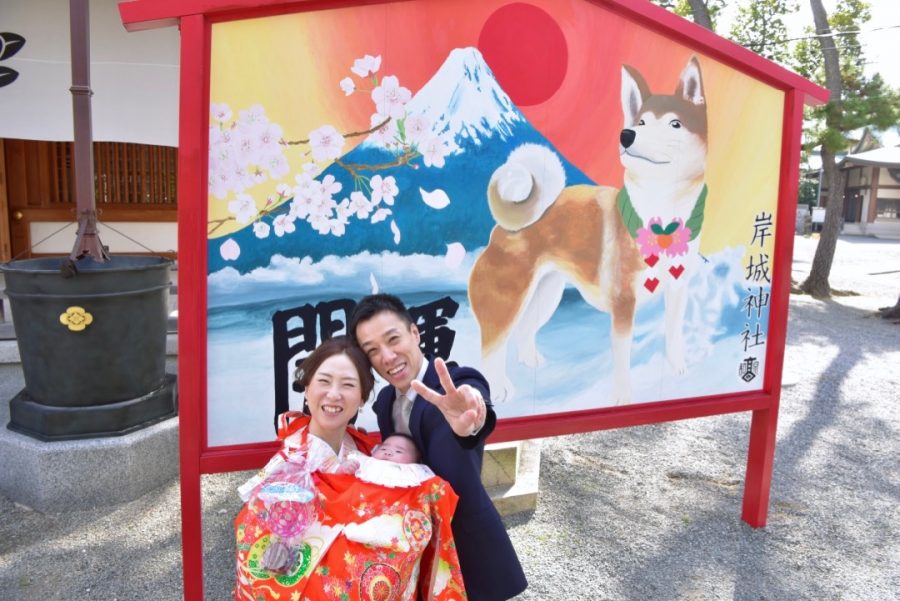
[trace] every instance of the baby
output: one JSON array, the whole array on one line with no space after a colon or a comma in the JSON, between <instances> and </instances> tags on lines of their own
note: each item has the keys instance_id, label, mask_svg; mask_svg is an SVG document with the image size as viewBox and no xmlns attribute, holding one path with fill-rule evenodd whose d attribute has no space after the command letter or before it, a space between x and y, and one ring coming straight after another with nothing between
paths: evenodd
<instances>
[{"instance_id":1,"label":"baby","mask_svg":"<svg viewBox=\"0 0 900 601\"><path fill-rule=\"evenodd\" d=\"M412 438L405 434L397 432L390 435L380 444L376 446L371 455L373 458L388 461L399 464L410 464L420 462L421 455Z\"/></svg>"}]
</instances>

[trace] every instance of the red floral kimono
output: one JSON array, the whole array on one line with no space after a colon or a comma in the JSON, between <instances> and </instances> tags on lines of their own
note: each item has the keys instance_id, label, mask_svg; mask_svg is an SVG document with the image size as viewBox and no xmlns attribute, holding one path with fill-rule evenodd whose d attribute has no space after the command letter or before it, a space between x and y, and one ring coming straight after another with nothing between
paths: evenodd
<instances>
[{"instance_id":1,"label":"red floral kimono","mask_svg":"<svg viewBox=\"0 0 900 601\"><path fill-rule=\"evenodd\" d=\"M354 451L342 452L319 465L323 442L301 432L300 445L278 455L306 451L314 475L319 517L300 537L291 566L285 573L273 573L261 567L260 560L274 536L265 523L265 509L259 499L251 499L236 517L237 567L236 601L415 601L420 598L429 601L461 600L466 598L450 524L458 499L448 484L422 465L400 465L374 459ZM278 459L277 454L256 480ZM368 448L363 444L358 446L368 453Z\"/></svg>"}]
</instances>

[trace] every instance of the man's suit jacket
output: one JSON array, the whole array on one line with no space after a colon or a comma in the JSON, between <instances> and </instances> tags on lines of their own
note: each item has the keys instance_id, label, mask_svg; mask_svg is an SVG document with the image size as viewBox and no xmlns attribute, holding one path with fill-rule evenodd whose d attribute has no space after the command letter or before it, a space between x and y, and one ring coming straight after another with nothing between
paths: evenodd
<instances>
[{"instance_id":1,"label":"man's suit jacket","mask_svg":"<svg viewBox=\"0 0 900 601\"><path fill-rule=\"evenodd\" d=\"M452 522L452 526L464 582L469 601L499 601L511 598L523 591L527 585L520 563L499 515L481 482L481 469L485 440L495 427L496 415L490 404L488 383L478 371L471 368L448 366L451 378L457 387L466 384L478 389L487 403L487 420L477 436L458 437L452 430L440 410L420 396L416 395L410 415L410 428L412 436L423 455L423 461L439 476L448 481L460 498ZM397 394L393 386L386 386L379 394L373 407L382 438L394 431L392 407ZM431 389L443 392L433 363L431 359L422 382Z\"/></svg>"}]
</instances>

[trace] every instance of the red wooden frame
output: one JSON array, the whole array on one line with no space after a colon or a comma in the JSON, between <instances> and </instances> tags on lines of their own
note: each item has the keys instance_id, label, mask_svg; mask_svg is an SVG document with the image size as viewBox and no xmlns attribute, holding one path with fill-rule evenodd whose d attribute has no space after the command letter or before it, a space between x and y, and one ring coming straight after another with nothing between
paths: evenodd
<instances>
[{"instance_id":1,"label":"red wooden frame","mask_svg":"<svg viewBox=\"0 0 900 601\"><path fill-rule=\"evenodd\" d=\"M129 31L176 25L181 27L181 88L180 97L178 223L180 262L178 273L180 294L179 349L180 444L184 599L191 601L203 599L200 475L261 467L277 448L275 443L209 448L207 439L206 340L206 268L207 175L206 171L211 23L221 21L317 9L383 3L377 0L136 0L119 4L121 19ZM490 441L497 442L624 427L752 410L742 519L755 528L766 524L773 461L787 319L793 237L794 208L798 185L803 106L828 101L828 91L739 46L644 0L591 0L596 3L775 88L785 92L780 177L765 378L762 391L632 405L528 418L502 419Z\"/></svg>"}]
</instances>

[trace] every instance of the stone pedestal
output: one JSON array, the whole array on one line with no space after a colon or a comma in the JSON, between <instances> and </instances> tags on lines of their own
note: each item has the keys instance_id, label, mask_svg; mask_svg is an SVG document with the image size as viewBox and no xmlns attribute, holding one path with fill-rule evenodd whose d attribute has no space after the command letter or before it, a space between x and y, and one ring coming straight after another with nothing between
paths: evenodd
<instances>
[{"instance_id":1,"label":"stone pedestal","mask_svg":"<svg viewBox=\"0 0 900 601\"><path fill-rule=\"evenodd\" d=\"M504 516L536 510L537 502L542 439L529 440L486 445L482 473L482 481L500 514Z\"/></svg>"},{"instance_id":2,"label":"stone pedestal","mask_svg":"<svg viewBox=\"0 0 900 601\"><path fill-rule=\"evenodd\" d=\"M128 434L114 437L46 442L0 427L0 493L13 501L41 512L57 512L88 509L131 501L171 481L178 473L178 418L171 418Z\"/></svg>"}]
</instances>

